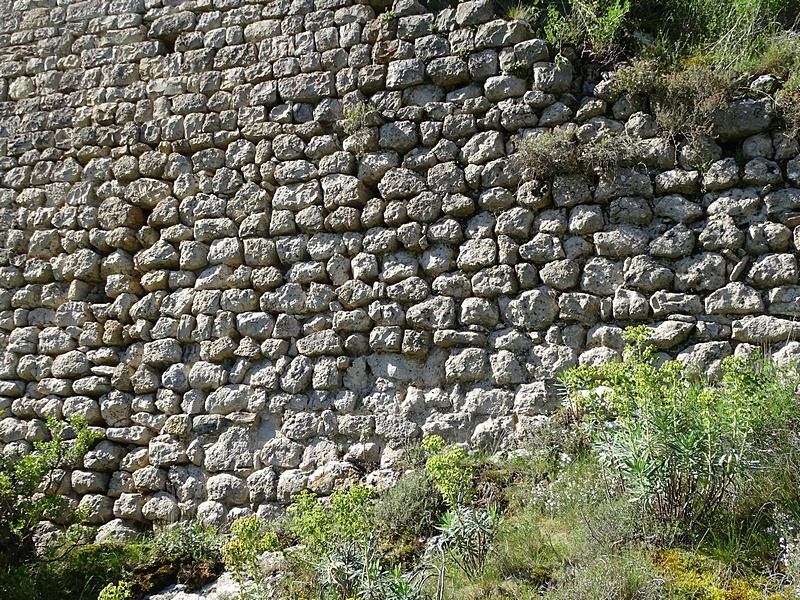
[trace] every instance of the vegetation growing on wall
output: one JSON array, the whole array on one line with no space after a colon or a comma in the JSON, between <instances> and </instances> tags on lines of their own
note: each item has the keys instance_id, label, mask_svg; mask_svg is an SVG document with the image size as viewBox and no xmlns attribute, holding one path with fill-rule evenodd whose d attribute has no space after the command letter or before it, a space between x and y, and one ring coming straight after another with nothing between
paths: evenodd
<instances>
[{"instance_id":1,"label":"vegetation growing on wall","mask_svg":"<svg viewBox=\"0 0 800 600\"><path fill-rule=\"evenodd\" d=\"M579 0L534 0L506 8L511 15L527 17L542 28L548 42L559 48L573 46L586 55L597 59L614 60L636 56L658 61L663 64L674 64L689 58L703 57L715 66L745 69L771 51L776 39L785 32L795 29L800 5L796 0Z\"/></svg>"},{"instance_id":2,"label":"vegetation growing on wall","mask_svg":"<svg viewBox=\"0 0 800 600\"><path fill-rule=\"evenodd\" d=\"M659 365L647 340L652 331L641 327L626 332L631 344L622 362L572 369L563 376L566 404L560 413L541 425L525 449L499 462L490 456L457 454L434 435L425 439L417 469L403 476L397 487L373 499L358 489L337 493L327 502L306 497L293 507L288 522L272 526L291 533L284 547L290 559L292 597L403 599L416 598L766 598L792 598L799 573L796 552L798 518L796 459L800 444L794 425L800 416L797 388L800 378L794 367L779 367L758 355L726 359L721 381L708 381L690 367L674 361ZM428 537L432 532L414 528L411 522L438 522L439 535L404 556L392 555L380 541L407 539L409 530ZM426 493L444 493L450 502L413 505L417 513L409 516L406 489L422 492L420 477L433 483ZM450 484L469 472L473 477L458 484L475 492L456 498L449 494ZM488 482L504 482L492 495L480 494ZM401 519L383 519L387 515L408 515Z\"/></svg>"},{"instance_id":3,"label":"vegetation growing on wall","mask_svg":"<svg viewBox=\"0 0 800 600\"><path fill-rule=\"evenodd\" d=\"M552 2L535 0L531 2L509 6L506 11L512 18L524 18L540 28L541 33L560 55L570 55L576 51L588 61L615 68L614 88L617 93L636 94L647 99L662 131L671 135L695 136L709 133L713 112L721 105L735 97L771 95L787 130L795 133L800 125L800 112L797 101L800 95L800 48L798 37L800 3L795 0L691 0L687 2L667 0L561 0ZM761 75L775 77L774 83L753 87L752 82Z\"/></svg>"},{"instance_id":4,"label":"vegetation growing on wall","mask_svg":"<svg viewBox=\"0 0 800 600\"><path fill-rule=\"evenodd\" d=\"M124 600L142 597L142 565L153 564L153 548L214 568L222 558L242 584L242 597L402 600L429 598L660 598L689 599L793 598L800 579L798 477L800 400L796 367L780 367L756 354L725 359L720 381L709 381L688 366L677 362L658 363L648 340L652 330L640 326L625 333L631 343L621 362L574 368L564 374L565 407L536 430L525 448L505 457L466 453L431 435L414 454L418 459L395 487L376 496L361 485L338 491L325 500L304 492L283 519L265 526L252 516L235 522L229 534L216 533L192 523L171 529L152 542L131 546L106 547L109 583L100 597ZM8 568L0 579L8 599L45 597L23 586ZM266 575L263 569L281 556L282 579ZM97 585L82 594L63 597L97 597ZM406 541L404 554L392 550ZM469 492L455 495L453 486ZM87 555L99 558L98 549Z\"/></svg>"}]
</instances>

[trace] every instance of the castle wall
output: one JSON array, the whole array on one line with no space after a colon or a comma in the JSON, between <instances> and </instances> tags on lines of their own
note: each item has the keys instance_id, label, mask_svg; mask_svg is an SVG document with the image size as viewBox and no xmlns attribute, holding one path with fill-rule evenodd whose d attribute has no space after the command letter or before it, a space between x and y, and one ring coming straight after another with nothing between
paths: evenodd
<instances>
[{"instance_id":1,"label":"castle wall","mask_svg":"<svg viewBox=\"0 0 800 600\"><path fill-rule=\"evenodd\" d=\"M62 482L62 490L88 509L90 522L118 527L198 516L216 524L252 509L267 517L301 488L321 493L399 460L408 441L429 433L478 445L512 442L559 402L555 377L563 368L619 357L623 326L649 323L659 350L714 372L723 357L767 344L780 360L797 359L798 267L800 176L797 139L776 129L769 100L743 100L719 115L715 136L700 151L660 135L638 99L619 96L554 55L525 22L500 19L485 0L472 0L432 14L413 0L377 7L345 0L89 0L83 1L1 0L0 19L0 442L6 452L21 452L46 435L45 418L82 415L106 437ZM632 140L638 157L631 166L596 175L560 174L549 180L526 178L518 140L572 122L582 145L619 130Z\"/></svg>"}]
</instances>

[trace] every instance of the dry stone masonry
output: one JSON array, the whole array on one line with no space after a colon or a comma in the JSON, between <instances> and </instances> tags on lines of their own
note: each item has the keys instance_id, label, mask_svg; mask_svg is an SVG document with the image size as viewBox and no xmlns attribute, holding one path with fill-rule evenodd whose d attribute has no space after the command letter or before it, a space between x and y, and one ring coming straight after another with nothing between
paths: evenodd
<instances>
[{"instance_id":1,"label":"dry stone masonry","mask_svg":"<svg viewBox=\"0 0 800 600\"><path fill-rule=\"evenodd\" d=\"M396 0L393 6L332 0L0 0L0 444L5 452L24 452L46 435L45 418L81 415L105 437L60 483L60 492L76 499L104 535L124 536L148 522L197 517L218 524L252 510L267 518L303 488L322 494L371 472L372 483L400 458L407 441L429 433L478 445L512 440L558 403L555 375L569 366L618 358L625 325L650 323L658 349L714 373L723 357L767 344L780 360L800 359L799 329L800 161L797 139L775 129L769 100L740 100L716 115L714 136L690 147L660 136L641 99L613 95L606 79L593 80L554 55L525 22L498 18L489 0L473 0L433 13L414 0ZM565 124L573 127L581 144L620 130L636 141L638 165L598 175L564 174L547 181L526 179L517 141Z\"/></svg>"}]
</instances>

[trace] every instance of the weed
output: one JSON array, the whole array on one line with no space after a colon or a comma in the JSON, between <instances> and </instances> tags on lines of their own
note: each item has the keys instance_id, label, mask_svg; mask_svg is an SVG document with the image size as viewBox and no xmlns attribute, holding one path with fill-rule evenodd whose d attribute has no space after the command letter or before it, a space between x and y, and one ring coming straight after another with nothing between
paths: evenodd
<instances>
[{"instance_id":1,"label":"weed","mask_svg":"<svg viewBox=\"0 0 800 600\"><path fill-rule=\"evenodd\" d=\"M297 495L287 512L289 528L306 548L306 553L313 556L322 555L337 545L348 540L365 541L372 530L371 511L372 491L361 485L354 485L347 489L334 492L326 503L319 499L312 493L305 491Z\"/></svg>"},{"instance_id":2,"label":"weed","mask_svg":"<svg viewBox=\"0 0 800 600\"><path fill-rule=\"evenodd\" d=\"M457 446L446 447L443 439L439 435L426 436L423 442L423 447L430 455L427 460L425 466L426 473L448 506L455 507L460 504L468 504L472 501L475 491L473 483L473 468L468 462L468 457L465 451Z\"/></svg>"},{"instance_id":3,"label":"weed","mask_svg":"<svg viewBox=\"0 0 800 600\"><path fill-rule=\"evenodd\" d=\"M343 126L344 130L347 135L354 135L363 131L373 124L374 118L380 109L369 102L361 101L353 104L349 104L344 107L344 122Z\"/></svg>"},{"instance_id":4,"label":"weed","mask_svg":"<svg viewBox=\"0 0 800 600\"><path fill-rule=\"evenodd\" d=\"M261 571L259 561L259 557L263 552L277 549L278 545L277 537L274 532L268 530L255 515L236 520L231 527L230 538L222 547L221 552L226 568L233 572L234 579L242 585L248 578L254 580L257 586L261 583Z\"/></svg>"},{"instance_id":5,"label":"weed","mask_svg":"<svg viewBox=\"0 0 800 600\"><path fill-rule=\"evenodd\" d=\"M636 551L627 551L620 554L582 562L578 564L561 578L551 591L545 593L543 597L552 600L566 600L570 599L599 600L610 598L646 600L657 600L666 597L662 579L652 566L643 553Z\"/></svg>"},{"instance_id":6,"label":"weed","mask_svg":"<svg viewBox=\"0 0 800 600\"><path fill-rule=\"evenodd\" d=\"M537 20L540 14L540 10L537 6L538 2L530 2L530 0L519 0L516 4L512 4L505 8L505 15L510 19L533 22Z\"/></svg>"},{"instance_id":7,"label":"weed","mask_svg":"<svg viewBox=\"0 0 800 600\"><path fill-rule=\"evenodd\" d=\"M538 178L549 179L559 174L576 173L582 170L579 150L573 132L567 129L554 129L547 132L517 140L516 147L526 171L526 176L531 179Z\"/></svg>"},{"instance_id":8,"label":"weed","mask_svg":"<svg viewBox=\"0 0 800 600\"><path fill-rule=\"evenodd\" d=\"M701 62L693 62L684 68L672 71L661 71L653 61L639 60L616 70L612 86L616 92L634 94L649 98L651 108L661 130L673 136L683 135L690 139L707 134L710 130L715 111L730 100L744 88L735 75L729 70L715 69Z\"/></svg>"},{"instance_id":9,"label":"weed","mask_svg":"<svg viewBox=\"0 0 800 600\"><path fill-rule=\"evenodd\" d=\"M789 73L786 80L781 88L775 93L775 103L788 135L795 136L800 132L800 60L796 59L793 69Z\"/></svg>"},{"instance_id":10,"label":"weed","mask_svg":"<svg viewBox=\"0 0 800 600\"><path fill-rule=\"evenodd\" d=\"M585 144L579 144L575 138L573 131L565 128L552 130L517 141L517 149L521 158L524 170L524 176L529 179L550 179L557 175L582 173L586 175L593 176L611 172L619 166L629 166L635 163L636 158L635 141L624 133L609 133Z\"/></svg>"},{"instance_id":11,"label":"weed","mask_svg":"<svg viewBox=\"0 0 800 600\"><path fill-rule=\"evenodd\" d=\"M333 593L340 598L358 598L378 600L422 600L420 572L403 572L399 566L387 568L376 555L374 548L369 544L361 544L351 541L336 545L317 565L318 581L323 592Z\"/></svg>"},{"instance_id":12,"label":"weed","mask_svg":"<svg viewBox=\"0 0 800 600\"><path fill-rule=\"evenodd\" d=\"M546 23L544 28L546 40L561 52L561 47L567 45L580 48L595 59L609 60L619 53L619 46L626 17L631 8L629 0L574 0L569 3L569 8L562 13L557 9L555 4L548 4Z\"/></svg>"},{"instance_id":13,"label":"weed","mask_svg":"<svg viewBox=\"0 0 800 600\"><path fill-rule=\"evenodd\" d=\"M0 574L9 568L33 559L35 551L34 542L34 530L41 520L63 515L68 502L58 491L60 478L64 476L63 468L67 467L83 457L99 436L96 432L90 431L86 422L77 417L70 420L69 424L52 420L47 421L51 439L34 443L34 451L20 458L4 452L0 456Z\"/></svg>"},{"instance_id":14,"label":"weed","mask_svg":"<svg viewBox=\"0 0 800 600\"><path fill-rule=\"evenodd\" d=\"M387 10L379 15L379 19L384 23L388 23L397 19L397 16L395 12L390 10Z\"/></svg>"},{"instance_id":15,"label":"weed","mask_svg":"<svg viewBox=\"0 0 800 600\"><path fill-rule=\"evenodd\" d=\"M500 522L500 516L495 506L484 509L473 507L459 506L448 511L443 517L439 528L442 533L440 542L456 565L470 578L475 578L484 570L487 558Z\"/></svg>"}]
</instances>

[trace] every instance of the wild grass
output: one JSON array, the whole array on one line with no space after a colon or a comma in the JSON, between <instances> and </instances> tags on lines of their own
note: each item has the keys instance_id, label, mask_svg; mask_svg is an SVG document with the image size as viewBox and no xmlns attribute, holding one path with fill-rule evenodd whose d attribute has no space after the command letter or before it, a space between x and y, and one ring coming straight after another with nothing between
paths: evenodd
<instances>
[{"instance_id":1,"label":"wild grass","mask_svg":"<svg viewBox=\"0 0 800 600\"><path fill-rule=\"evenodd\" d=\"M579 143L572 128L557 128L518 139L516 145L524 171L523 175L528 179L550 179L557 175L581 173L588 176L595 176L608 173L621 166L631 166L635 161L635 140L623 132L605 134L587 143Z\"/></svg>"},{"instance_id":2,"label":"wild grass","mask_svg":"<svg viewBox=\"0 0 800 600\"><path fill-rule=\"evenodd\" d=\"M548 41L559 50L566 45L574 46L586 56L608 62L638 56L655 60L663 64L674 65L688 57L706 56L717 68L740 68L769 52L778 34L797 29L800 0L529 0L520 5L510 5L505 8L507 15L520 14L524 8L529 19L540 28Z\"/></svg>"}]
</instances>

